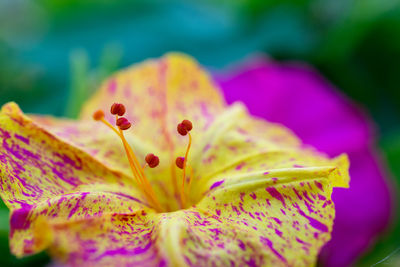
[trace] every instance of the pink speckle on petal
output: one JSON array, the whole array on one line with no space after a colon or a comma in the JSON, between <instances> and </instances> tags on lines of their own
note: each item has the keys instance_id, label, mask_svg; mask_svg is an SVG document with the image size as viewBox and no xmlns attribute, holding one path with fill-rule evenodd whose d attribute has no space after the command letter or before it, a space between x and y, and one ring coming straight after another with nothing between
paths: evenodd
<instances>
[{"instance_id":1,"label":"pink speckle on petal","mask_svg":"<svg viewBox=\"0 0 400 267\"><path fill-rule=\"evenodd\" d=\"M281 201L283 206L286 207L285 201L282 195L276 188L272 187L267 187L266 190L271 196L280 201Z\"/></svg>"},{"instance_id":2,"label":"pink speckle on petal","mask_svg":"<svg viewBox=\"0 0 400 267\"><path fill-rule=\"evenodd\" d=\"M267 238L263 237L260 237L260 241L263 245L268 246L273 253L282 261L286 263L287 263L287 261L273 246L273 242Z\"/></svg>"},{"instance_id":3,"label":"pink speckle on petal","mask_svg":"<svg viewBox=\"0 0 400 267\"><path fill-rule=\"evenodd\" d=\"M110 81L108 85L108 89L109 93L114 94L116 93L117 85L116 79L115 81L114 79Z\"/></svg>"},{"instance_id":4,"label":"pink speckle on petal","mask_svg":"<svg viewBox=\"0 0 400 267\"><path fill-rule=\"evenodd\" d=\"M218 187L224 183L224 180L220 180L222 181L218 181L214 183L210 186L210 190L211 190Z\"/></svg>"}]
</instances>

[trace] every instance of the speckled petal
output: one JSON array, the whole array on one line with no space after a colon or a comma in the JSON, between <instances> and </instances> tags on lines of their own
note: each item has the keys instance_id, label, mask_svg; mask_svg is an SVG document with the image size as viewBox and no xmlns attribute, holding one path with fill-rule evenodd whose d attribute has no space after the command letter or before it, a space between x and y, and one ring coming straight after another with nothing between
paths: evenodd
<instances>
[{"instance_id":1,"label":"speckled petal","mask_svg":"<svg viewBox=\"0 0 400 267\"><path fill-rule=\"evenodd\" d=\"M244 107L240 104L235 104L224 112L214 123L204 135L202 141L193 153L192 160L196 171L193 183L197 190L193 194L194 199L199 199L206 191L223 184L234 183L238 180L246 179L248 173L257 172L268 174L274 172L288 171L292 173L303 169L312 170L328 169L340 173L332 182L332 186L348 187L349 178L348 173L349 163L345 155L332 159L301 143L292 132L278 124L270 123L263 120L250 117Z\"/></svg>"},{"instance_id":2,"label":"speckled petal","mask_svg":"<svg viewBox=\"0 0 400 267\"><path fill-rule=\"evenodd\" d=\"M0 114L0 135L2 144L0 148L0 167L1 197L11 211L10 224L10 244L12 252L18 256L33 253L45 248L48 243L47 235L35 235L37 222L68 221L100 215L111 212L132 212L143 207L142 201L143 197L131 179L118 172L113 172L81 150L59 139L36 124L22 113L16 104L10 103L2 107Z\"/></svg>"},{"instance_id":3,"label":"speckled petal","mask_svg":"<svg viewBox=\"0 0 400 267\"><path fill-rule=\"evenodd\" d=\"M109 169L113 171L117 171L132 178L132 174L127 157L123 148L123 144L118 136L104 124L91 120L84 120L76 121L65 119L61 119L48 116L44 117L42 116L30 115L30 118L41 127L61 140L85 152L101 163ZM171 186L170 180L164 179L170 175L169 162L169 153L157 153L157 154L161 160L161 165L156 170L148 168L144 170L148 179L151 181L154 190L159 197L160 202L166 207L171 207L176 203L168 203L171 196L166 188ZM141 165L145 164L145 156L149 153L157 150L152 144L143 142L134 134L126 134L126 139L133 148L136 155Z\"/></svg>"},{"instance_id":4,"label":"speckled petal","mask_svg":"<svg viewBox=\"0 0 400 267\"><path fill-rule=\"evenodd\" d=\"M190 260L193 266L212 266L215 262L215 266L227 266L229 260L237 266L314 266L320 249L330 238L335 212L334 205L331 199L332 187L332 181L338 178L338 174L332 168L306 169L273 171L269 174L260 173L249 173L242 176L240 180L230 184L223 184L211 190L196 206L198 210L208 215L209 219L205 220L206 226L191 234L190 243L185 245L186 254L190 255Z\"/></svg>"},{"instance_id":5,"label":"speckled petal","mask_svg":"<svg viewBox=\"0 0 400 267\"><path fill-rule=\"evenodd\" d=\"M226 266L231 264L257 266L314 266L321 247L330 239L335 212L331 196L333 187L348 187L349 179L348 173L349 163L346 155L331 159L309 147L305 146L289 131L284 127L250 117L242 105L236 104L224 112L214 123L205 134L204 141L193 154L193 159L197 173L190 196L192 202L196 204L197 211L203 214L201 221L195 222L196 227L182 226L182 240L186 241L182 254L186 256L185 262L195 266Z\"/></svg>"},{"instance_id":6,"label":"speckled petal","mask_svg":"<svg viewBox=\"0 0 400 267\"><path fill-rule=\"evenodd\" d=\"M151 60L118 73L103 85L99 92L87 103L82 114L83 120L77 123L35 117L36 123L23 115L15 104L6 105L0 114L0 133L3 138L0 159L1 196L12 211L11 222L11 248L17 256L39 251L48 247L54 258L70 266L236 266L312 266L321 247L330 237L335 211L330 197L334 186L348 187L348 158L344 155L331 159L303 145L287 128L250 117L240 103L227 108L218 91L210 81L207 74L189 57L178 54L170 54L158 61ZM100 108L107 112L112 102L121 102L127 106L127 117L134 125L125 135L142 157L146 152L160 154L161 163L149 177L163 206L175 211L179 203L171 194L171 174L180 174L180 170L173 166L174 156L182 155L187 141L176 133L176 124L184 118L194 122L192 150L188 162L195 172L187 199L194 206L173 212L157 213L147 208L133 181L126 174L127 162L117 163L122 156L122 147L103 126L88 121L94 111ZM90 139L92 128L99 131ZM109 113L107 119L113 119Z\"/></svg>"},{"instance_id":7,"label":"speckled petal","mask_svg":"<svg viewBox=\"0 0 400 267\"><path fill-rule=\"evenodd\" d=\"M98 218L92 218L88 220L63 223L49 225L50 232L54 235L54 240L49 251L52 256L59 261L62 266L108 266L166 266L168 259L162 252L158 235L157 228L152 220L153 214L148 215L147 210L142 210L132 214L125 214L105 216Z\"/></svg>"},{"instance_id":8,"label":"speckled petal","mask_svg":"<svg viewBox=\"0 0 400 267\"><path fill-rule=\"evenodd\" d=\"M99 161L109 169L118 171L128 176L132 175L127 157L126 156L121 140L113 131L103 124L92 120L82 120L78 121L74 120L56 118L49 116L44 116L30 115L29 117L37 124L44 129L54 135L59 139L76 147L90 155L94 158ZM128 134L126 137L128 142L135 148L135 152L139 160L144 165L144 157L151 151L156 151L155 147L148 143L143 142L134 135Z\"/></svg>"},{"instance_id":9,"label":"speckled petal","mask_svg":"<svg viewBox=\"0 0 400 267\"><path fill-rule=\"evenodd\" d=\"M106 117L112 122L112 115L108 112L112 103L117 102L123 103L126 107L127 111L125 116L133 123L133 127L127 134L133 133L143 142L149 143L158 148L157 153L161 150L170 150L174 148L179 136L176 131L177 124L184 119L188 119L194 122L193 135L201 134L212 122L217 114L221 112L225 106L225 101L210 79L209 75L201 68L195 60L188 56L176 53L171 53L158 60L149 60L119 72L106 81L93 98L88 101L83 110L80 118L91 118L94 111L101 109L106 112Z\"/></svg>"},{"instance_id":10,"label":"speckled petal","mask_svg":"<svg viewBox=\"0 0 400 267\"><path fill-rule=\"evenodd\" d=\"M281 123L295 132L303 142L310 145L331 156L336 156L344 152L348 154L351 165L350 169L351 181L349 190L335 190L333 194L336 210L336 217L331 240L320 253L320 264L325 267L350 266L366 251L374 245L377 238L387 228L393 215L393 192L389 191L390 184L384 162L380 157L375 144L376 134L374 124L369 117L358 104L352 102L320 74L317 70L303 62L278 62L257 56L236 66L228 73L216 76L216 81L220 84L228 103L232 103L239 100L246 104L251 114L267 119L268 121ZM245 94L242 88L246 88Z\"/></svg>"}]
</instances>

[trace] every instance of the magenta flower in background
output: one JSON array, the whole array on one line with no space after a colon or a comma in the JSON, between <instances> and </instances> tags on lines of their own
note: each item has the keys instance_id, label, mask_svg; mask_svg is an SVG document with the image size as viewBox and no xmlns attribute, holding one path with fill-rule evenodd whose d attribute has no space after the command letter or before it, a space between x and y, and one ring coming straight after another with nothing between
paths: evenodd
<instances>
[{"instance_id":1,"label":"magenta flower in background","mask_svg":"<svg viewBox=\"0 0 400 267\"><path fill-rule=\"evenodd\" d=\"M374 132L366 115L358 108L341 94L328 82L310 67L297 63L279 63L268 60L259 59L250 61L223 75L215 75L217 80L223 91L228 102L241 101L245 103L252 114L266 119L273 122L281 123L294 131L305 143L313 146L331 156L336 156L343 152L348 153L350 160L350 169L351 181L349 189L339 189L332 193L337 212L331 240L322 250L320 254L320 261L325 267L349 266L364 252L373 245L376 238L389 224L391 213L391 193L382 167L374 145Z\"/></svg>"}]
</instances>

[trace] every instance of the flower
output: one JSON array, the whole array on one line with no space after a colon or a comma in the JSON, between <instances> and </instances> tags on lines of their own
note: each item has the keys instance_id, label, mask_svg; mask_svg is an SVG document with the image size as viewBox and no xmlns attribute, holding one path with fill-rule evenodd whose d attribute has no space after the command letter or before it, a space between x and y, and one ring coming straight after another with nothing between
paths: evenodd
<instances>
[{"instance_id":1,"label":"flower","mask_svg":"<svg viewBox=\"0 0 400 267\"><path fill-rule=\"evenodd\" d=\"M56 261L68 266L231 266L313 266L320 248L329 240L335 211L331 196L333 187L348 187L348 159L345 154L331 159L302 144L290 131L279 125L251 117L239 102L228 107L208 76L191 57L179 54L169 54L159 60L150 60L117 73L106 82L84 107L79 121L24 115L14 103L5 104L0 114L0 134L2 142L0 159L1 197L10 209L10 248L17 257L32 254L46 249ZM156 158L157 164L154 168L145 167ZM115 127L121 114L125 119ZM120 127L129 123L131 128Z\"/></svg>"},{"instance_id":2,"label":"flower","mask_svg":"<svg viewBox=\"0 0 400 267\"><path fill-rule=\"evenodd\" d=\"M321 252L320 259L324 266L350 266L367 248L371 246L376 238L388 225L391 212L391 197L384 171L380 164L380 160L374 142L374 136L370 126L370 121L363 112L347 99L336 91L334 87L310 67L295 63L277 63L270 60L257 59L248 61L240 66L236 66L234 72L217 75L217 79L229 104L240 99L249 107L249 112L273 122L281 123L292 130L306 143L331 156L336 156L344 152L348 154L351 163L350 174L352 178L350 190L336 190L333 196L337 212L332 235L332 239ZM242 88L246 88L245 94Z\"/></svg>"}]
</instances>

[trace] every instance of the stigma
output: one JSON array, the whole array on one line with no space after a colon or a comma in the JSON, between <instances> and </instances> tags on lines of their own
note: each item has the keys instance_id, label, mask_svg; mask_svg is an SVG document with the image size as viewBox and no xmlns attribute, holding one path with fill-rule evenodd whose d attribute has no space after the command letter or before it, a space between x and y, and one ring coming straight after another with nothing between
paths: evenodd
<instances>
[{"instance_id":1,"label":"stigma","mask_svg":"<svg viewBox=\"0 0 400 267\"><path fill-rule=\"evenodd\" d=\"M155 168L159 165L160 161L159 157L152 153L148 153L144 159L144 163L140 164L140 162L136 156L132 148L127 141L124 135L124 131L131 129L133 124L125 117L126 109L124 105L120 103L113 103L110 108L110 113L115 116L115 121L114 125L105 119L105 114L101 109L93 113L93 119L96 121L100 121L113 131L120 138L127 157L132 174L132 176L139 188L143 193L149 205L157 211L160 212L169 211L162 206L155 192L144 171L146 167ZM188 136L188 144L186 149L185 156L176 157L175 164L170 165L176 167L174 171L181 171L182 173L181 184L177 198L180 208L188 208L187 194L190 194L190 189L193 175L193 171L191 167L188 163L189 152L191 147L192 139L190 132L193 128L192 122L186 119L177 125L177 131L180 136ZM172 179L172 181L174 188L178 188L176 179ZM187 177L188 170L190 170L190 175Z\"/></svg>"}]
</instances>

